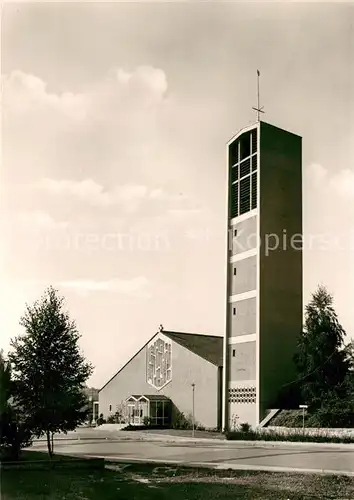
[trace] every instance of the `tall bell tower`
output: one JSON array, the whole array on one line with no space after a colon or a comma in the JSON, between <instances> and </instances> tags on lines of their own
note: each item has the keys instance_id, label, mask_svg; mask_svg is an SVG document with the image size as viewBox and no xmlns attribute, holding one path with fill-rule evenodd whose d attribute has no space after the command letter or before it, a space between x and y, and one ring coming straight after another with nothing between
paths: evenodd
<instances>
[{"instance_id":1,"label":"tall bell tower","mask_svg":"<svg viewBox=\"0 0 354 500\"><path fill-rule=\"evenodd\" d=\"M227 232L228 242L227 251L226 325L224 342L223 429L231 429L235 423L246 422L256 427L266 417L268 409L272 408L279 389L294 378L295 373L293 359L298 335L302 328L303 307L302 290L302 140L299 136L258 120L256 123L240 131L227 144L227 186L228 191ZM262 112L258 102L257 113Z\"/></svg>"}]
</instances>

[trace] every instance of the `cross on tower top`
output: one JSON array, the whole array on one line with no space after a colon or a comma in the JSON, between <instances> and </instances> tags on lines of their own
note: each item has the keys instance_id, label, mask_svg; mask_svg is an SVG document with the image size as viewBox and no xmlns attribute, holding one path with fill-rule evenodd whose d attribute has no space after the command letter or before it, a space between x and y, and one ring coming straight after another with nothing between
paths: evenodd
<instances>
[{"instance_id":1,"label":"cross on tower top","mask_svg":"<svg viewBox=\"0 0 354 500\"><path fill-rule=\"evenodd\" d=\"M251 108L257 112L257 121L260 121L260 113L264 113L263 108L265 107L260 107L260 100L259 83L260 73L258 69L257 70L257 107L255 107Z\"/></svg>"}]
</instances>

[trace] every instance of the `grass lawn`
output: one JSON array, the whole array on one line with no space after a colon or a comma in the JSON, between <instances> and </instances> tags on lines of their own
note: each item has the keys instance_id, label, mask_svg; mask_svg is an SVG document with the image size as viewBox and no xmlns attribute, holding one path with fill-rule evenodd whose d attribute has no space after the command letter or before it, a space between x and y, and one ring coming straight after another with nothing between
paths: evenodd
<instances>
[{"instance_id":1,"label":"grass lawn","mask_svg":"<svg viewBox=\"0 0 354 500\"><path fill-rule=\"evenodd\" d=\"M107 464L108 469L102 471L66 470L26 471L3 471L1 479L1 500L8 500L104 500L182 500L208 500L223 499L270 500L347 499L354 498L354 478L341 477L240 471L218 471L172 467L157 467L153 465L136 465Z\"/></svg>"},{"instance_id":2,"label":"grass lawn","mask_svg":"<svg viewBox=\"0 0 354 500\"><path fill-rule=\"evenodd\" d=\"M50 460L48 452L27 450L22 450L19 459L21 462L24 461L35 461ZM75 460L76 458L71 456L67 456L59 455L54 454L53 458L51 459L56 461L65 459L66 460Z\"/></svg>"}]
</instances>

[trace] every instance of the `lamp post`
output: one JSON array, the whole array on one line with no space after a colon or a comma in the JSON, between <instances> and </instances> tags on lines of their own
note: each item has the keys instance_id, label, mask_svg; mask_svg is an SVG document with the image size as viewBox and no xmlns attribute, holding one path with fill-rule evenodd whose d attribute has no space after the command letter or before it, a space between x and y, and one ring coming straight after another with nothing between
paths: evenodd
<instances>
[{"instance_id":1,"label":"lamp post","mask_svg":"<svg viewBox=\"0 0 354 500\"><path fill-rule=\"evenodd\" d=\"M299 405L299 408L303 410L302 417L303 415L303 432L304 434L305 424L305 411L308 407L308 405Z\"/></svg>"},{"instance_id":2,"label":"lamp post","mask_svg":"<svg viewBox=\"0 0 354 500\"><path fill-rule=\"evenodd\" d=\"M194 439L195 433L195 383L193 383L191 384L192 388L192 436Z\"/></svg>"}]
</instances>

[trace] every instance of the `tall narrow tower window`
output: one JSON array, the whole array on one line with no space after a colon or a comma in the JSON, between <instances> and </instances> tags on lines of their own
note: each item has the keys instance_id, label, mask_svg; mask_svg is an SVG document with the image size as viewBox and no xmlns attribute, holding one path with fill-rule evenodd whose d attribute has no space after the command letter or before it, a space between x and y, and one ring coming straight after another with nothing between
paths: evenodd
<instances>
[{"instance_id":1,"label":"tall narrow tower window","mask_svg":"<svg viewBox=\"0 0 354 500\"><path fill-rule=\"evenodd\" d=\"M240 214L243 214L249 211L250 211L251 204L250 181L250 176L246 177L240 181Z\"/></svg>"},{"instance_id":2,"label":"tall narrow tower window","mask_svg":"<svg viewBox=\"0 0 354 500\"><path fill-rule=\"evenodd\" d=\"M242 178L250 174L251 164L251 163L250 159L247 159L240 163L240 178Z\"/></svg>"},{"instance_id":3,"label":"tall narrow tower window","mask_svg":"<svg viewBox=\"0 0 354 500\"><path fill-rule=\"evenodd\" d=\"M252 172L256 170L257 170L257 155L253 155L252 158Z\"/></svg>"},{"instance_id":4,"label":"tall narrow tower window","mask_svg":"<svg viewBox=\"0 0 354 500\"><path fill-rule=\"evenodd\" d=\"M251 209L253 209L257 208L257 172L256 172L252 174L252 180L251 185L252 183L251 204Z\"/></svg>"},{"instance_id":5,"label":"tall narrow tower window","mask_svg":"<svg viewBox=\"0 0 354 500\"><path fill-rule=\"evenodd\" d=\"M256 152L257 152L257 129L254 129L251 133L252 137L251 141L252 145L252 154Z\"/></svg>"},{"instance_id":6,"label":"tall narrow tower window","mask_svg":"<svg viewBox=\"0 0 354 500\"><path fill-rule=\"evenodd\" d=\"M239 192L238 194L239 188L239 187L238 183L231 185L231 217L237 217L239 212L238 202Z\"/></svg>"},{"instance_id":7,"label":"tall narrow tower window","mask_svg":"<svg viewBox=\"0 0 354 500\"><path fill-rule=\"evenodd\" d=\"M231 165L234 165L238 163L238 155L239 143L240 142L236 141L230 146L229 153L229 160Z\"/></svg>"},{"instance_id":8,"label":"tall narrow tower window","mask_svg":"<svg viewBox=\"0 0 354 500\"><path fill-rule=\"evenodd\" d=\"M240 166L236 165L232 167L231 174L231 182L233 182L238 181L239 177L239 167Z\"/></svg>"},{"instance_id":9,"label":"tall narrow tower window","mask_svg":"<svg viewBox=\"0 0 354 500\"><path fill-rule=\"evenodd\" d=\"M239 142L240 146L240 159L241 161L251 155L251 133L249 132L242 135Z\"/></svg>"},{"instance_id":10,"label":"tall narrow tower window","mask_svg":"<svg viewBox=\"0 0 354 500\"><path fill-rule=\"evenodd\" d=\"M258 164L257 161L257 128L241 135L239 138L229 145L229 175L230 183L229 187L230 191L230 217L235 218L252 210L257 208L257 177L256 173Z\"/></svg>"}]
</instances>

